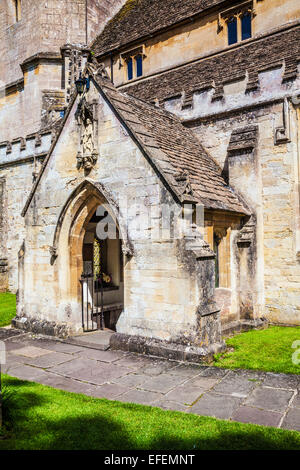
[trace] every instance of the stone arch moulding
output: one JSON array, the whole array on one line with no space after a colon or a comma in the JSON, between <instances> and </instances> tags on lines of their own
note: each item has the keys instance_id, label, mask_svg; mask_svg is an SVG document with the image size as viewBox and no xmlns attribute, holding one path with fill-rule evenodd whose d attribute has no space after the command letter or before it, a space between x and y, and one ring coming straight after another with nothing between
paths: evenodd
<instances>
[{"instance_id":1,"label":"stone arch moulding","mask_svg":"<svg viewBox=\"0 0 300 470\"><path fill-rule=\"evenodd\" d=\"M97 203L101 202L105 208L107 206L108 211L118 226L122 239L122 245L123 253L128 256L133 256L134 252L132 243L129 237L126 221L122 214L118 205L110 192L106 190L103 184L87 179L78 185L68 198L60 214L57 222L52 245L49 249L51 257L51 263L53 265L59 253L59 242L64 224L67 218L71 216L72 220L69 220L69 232L71 232L74 222L82 212L83 208L94 198L98 198ZM73 205L72 214L69 213L69 210Z\"/></svg>"}]
</instances>

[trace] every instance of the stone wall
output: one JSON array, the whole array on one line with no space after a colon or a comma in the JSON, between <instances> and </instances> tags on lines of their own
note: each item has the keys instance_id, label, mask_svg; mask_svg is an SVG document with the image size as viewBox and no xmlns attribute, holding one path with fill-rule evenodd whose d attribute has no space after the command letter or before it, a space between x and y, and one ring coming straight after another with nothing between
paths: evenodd
<instances>
[{"instance_id":1,"label":"stone wall","mask_svg":"<svg viewBox=\"0 0 300 470\"><path fill-rule=\"evenodd\" d=\"M33 0L22 0L22 16L19 22L13 22L13 15L8 12L11 0L6 0L0 3L0 141L9 140L38 131L44 123L44 101L45 93L64 93L67 83L63 84L63 62L59 49L65 44L84 44L91 41L98 34L112 15L122 5L122 0L107 0L103 1L95 0L87 0L87 32L86 28L86 0L71 0L65 1L57 0L37 2ZM64 110L65 102L60 98L60 106L56 111Z\"/></svg>"},{"instance_id":2,"label":"stone wall","mask_svg":"<svg viewBox=\"0 0 300 470\"><path fill-rule=\"evenodd\" d=\"M191 95L188 106L184 106L184 95L166 99L162 105L168 110L180 116L196 134L204 147L219 164L234 189L241 194L252 211L253 217L246 225L239 240L236 232L231 235L231 268L231 304L229 317L237 313L241 319L267 317L270 321L285 324L299 324L298 272L299 232L298 152L297 117L293 103L299 101L297 97L300 83L298 64L295 74L288 80L283 80L287 69L279 63L262 69L257 75L256 90L247 89L250 77L249 73L223 86L223 95L214 101L214 89L195 90ZM154 90L159 89L162 94L167 92L158 75ZM220 302L228 306L228 298L222 300L224 292L220 296ZM182 86L187 77L183 74ZM180 74L180 68L173 73ZM174 86L171 80L167 86Z\"/></svg>"},{"instance_id":3,"label":"stone wall","mask_svg":"<svg viewBox=\"0 0 300 470\"><path fill-rule=\"evenodd\" d=\"M1 195L0 200L0 213L1 217L0 230L0 269L5 276L0 285L6 286L11 292L16 292L18 287L18 252L23 242L25 226L23 217L21 217L21 213L28 195L32 186L34 177L40 169L40 165L51 144L51 133L48 132L39 136L34 135L30 136L26 139L17 139L12 143L0 145L0 191Z\"/></svg>"},{"instance_id":4,"label":"stone wall","mask_svg":"<svg viewBox=\"0 0 300 470\"><path fill-rule=\"evenodd\" d=\"M13 9L11 8L12 0L3 0L0 6L0 80L6 84L23 77L20 65L27 58L39 52L59 52L61 46L66 43L76 43L86 44L86 0L52 0L51 2L44 0L38 2L34 0L22 0L21 13L21 18L19 22L15 22ZM87 9L88 43L100 32L106 22L122 4L122 0L87 0Z\"/></svg>"},{"instance_id":5,"label":"stone wall","mask_svg":"<svg viewBox=\"0 0 300 470\"><path fill-rule=\"evenodd\" d=\"M253 210L254 218L246 236L250 235L251 241L237 239L232 247L232 265L236 267L233 295L239 292L240 300L239 305L241 318L258 317L265 316L270 322L286 324L300 324L299 293L299 263L297 254L296 239L299 206L297 201L299 197L298 188L298 143L296 114L291 103L289 103L289 118L290 122L289 135L282 142L274 141L274 134L282 118L284 102L262 106L250 111L241 111L205 120L198 124L194 123L193 128L208 150L214 150L214 156L228 173L229 182L248 202ZM236 155L227 155L233 129L242 129L250 125L258 126L258 140L255 152L249 152L242 148Z\"/></svg>"},{"instance_id":6,"label":"stone wall","mask_svg":"<svg viewBox=\"0 0 300 470\"><path fill-rule=\"evenodd\" d=\"M0 292L5 292L8 288L8 263L6 249L6 236L7 236L5 228L6 228L6 220L7 214L5 209L6 205L6 191L5 178L1 176L0 181Z\"/></svg>"}]
</instances>

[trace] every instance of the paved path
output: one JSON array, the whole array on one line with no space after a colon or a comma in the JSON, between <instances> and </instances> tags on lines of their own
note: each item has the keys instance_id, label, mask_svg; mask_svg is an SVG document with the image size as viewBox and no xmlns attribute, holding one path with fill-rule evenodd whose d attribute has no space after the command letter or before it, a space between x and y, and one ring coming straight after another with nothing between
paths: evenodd
<instances>
[{"instance_id":1,"label":"paved path","mask_svg":"<svg viewBox=\"0 0 300 470\"><path fill-rule=\"evenodd\" d=\"M291 375L267 373L243 370L230 371L230 370L186 364L115 351L103 351L64 343L49 339L35 339L28 334L6 339L7 363L3 371L13 376L73 392L80 393L95 397L157 406L162 408L232 420L296 430L300 431L300 377Z\"/></svg>"}]
</instances>

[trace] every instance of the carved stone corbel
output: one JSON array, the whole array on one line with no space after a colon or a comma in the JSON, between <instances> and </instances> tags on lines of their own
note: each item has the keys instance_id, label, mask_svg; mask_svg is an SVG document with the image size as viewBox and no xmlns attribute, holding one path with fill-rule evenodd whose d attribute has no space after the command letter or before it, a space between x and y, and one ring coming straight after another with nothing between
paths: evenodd
<instances>
[{"instance_id":1,"label":"carved stone corbel","mask_svg":"<svg viewBox=\"0 0 300 470\"><path fill-rule=\"evenodd\" d=\"M56 260L58 256L58 251L56 246L51 246L49 247L50 257L50 264L53 265Z\"/></svg>"}]
</instances>

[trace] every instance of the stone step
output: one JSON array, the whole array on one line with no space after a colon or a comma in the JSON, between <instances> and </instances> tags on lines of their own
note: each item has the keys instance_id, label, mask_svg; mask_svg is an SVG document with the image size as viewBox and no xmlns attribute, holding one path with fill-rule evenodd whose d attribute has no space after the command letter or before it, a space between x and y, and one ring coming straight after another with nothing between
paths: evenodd
<instances>
[{"instance_id":1,"label":"stone step","mask_svg":"<svg viewBox=\"0 0 300 470\"><path fill-rule=\"evenodd\" d=\"M98 331L84 333L77 336L70 337L64 340L64 342L70 344L74 345L93 349L102 350L104 351L109 349L110 345L110 339L114 332L110 330L96 330Z\"/></svg>"}]
</instances>

